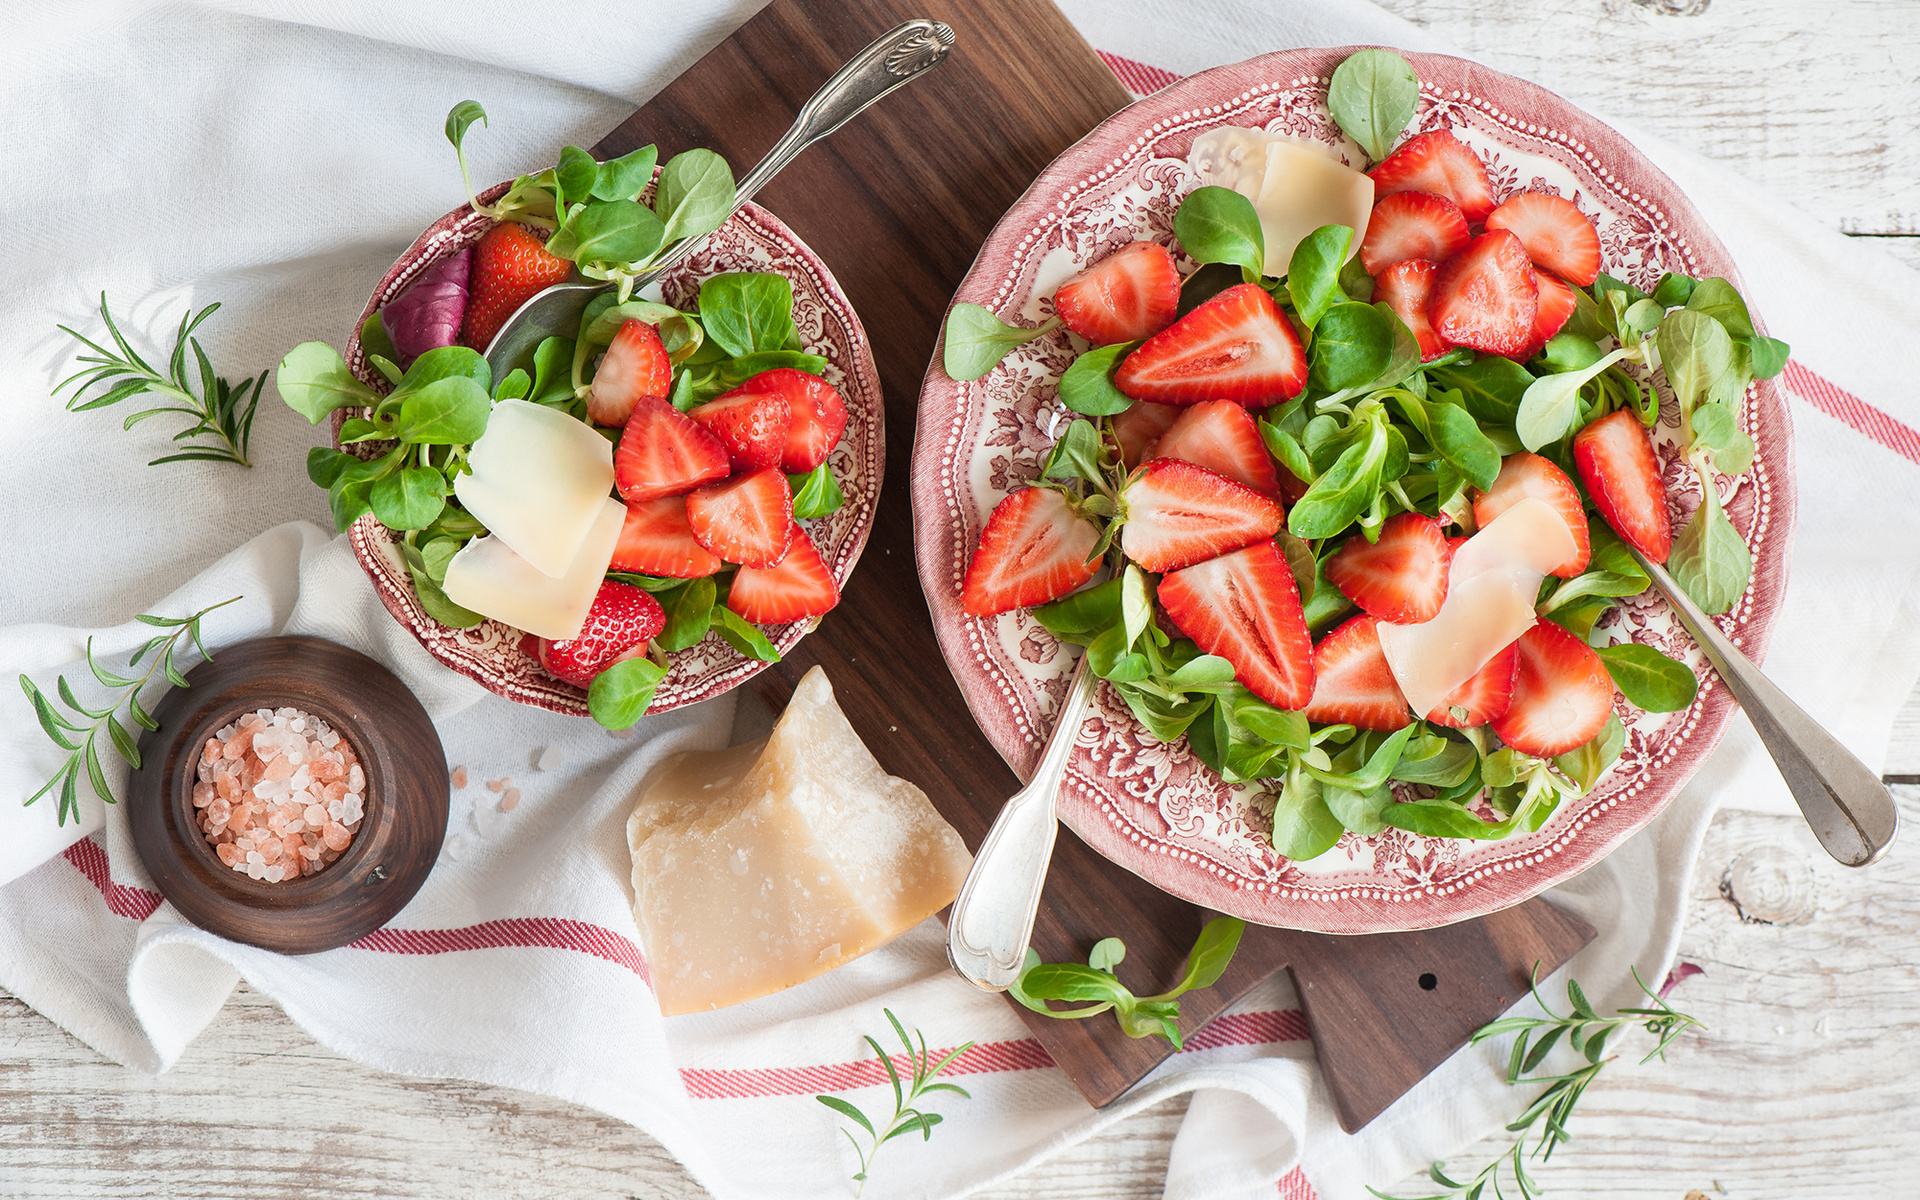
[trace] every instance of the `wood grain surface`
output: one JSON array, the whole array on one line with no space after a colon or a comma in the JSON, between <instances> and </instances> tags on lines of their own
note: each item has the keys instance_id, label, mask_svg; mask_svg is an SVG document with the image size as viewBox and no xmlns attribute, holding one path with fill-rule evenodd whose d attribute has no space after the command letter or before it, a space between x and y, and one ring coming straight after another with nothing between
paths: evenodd
<instances>
[{"instance_id":1,"label":"wood grain surface","mask_svg":"<svg viewBox=\"0 0 1920 1200\"><path fill-rule=\"evenodd\" d=\"M1920 995L1914 963L1920 932L1920 854L1901 851L1862 873L1831 865L1797 821L1729 810L1714 821L1699 859L1678 955L1708 969L1675 994L1708 1027L1681 1040L1668 1064L1618 1063L1584 1097L1571 1141L1539 1175L1554 1196L1596 1200L1677 1200L1694 1188L1711 1197L1901 1199L1915 1194L1908 1159L1920 1143ZM0 996L0 1195L44 1197L191 1196L697 1198L703 1193L650 1137L589 1110L506 1089L387 1075L322 1051L271 1003L243 986L177 1068L157 1079L113 1065L12 998ZM1711 155L1797 205L1819 224L1861 236L1920 267L1920 119L1914 104L1920 59L1913 4L1852 0L1377 0L1495 66L1528 74L1592 109ZM1187 1102L1176 1098L1068 1150L1014 1184L978 1194L985 1200L1144 1200L1161 1195L1166 1157ZM1719 889L1741 853L1775 846L1807 864L1815 904L1802 924L1749 923ZM1898 725L1888 770L1920 776L1920 695ZM1460 1168L1486 1162L1504 1143L1493 1137L1451 1159ZM1907 820L1920 820L1920 788L1897 788ZM286 1105L288 1066L300 1068L297 1114ZM1417 1181L1378 1181L1380 1187L1417 1195ZM860 572L886 569L875 554ZM915 588L910 562L897 575Z\"/></svg>"},{"instance_id":2,"label":"wood grain surface","mask_svg":"<svg viewBox=\"0 0 1920 1200\"><path fill-rule=\"evenodd\" d=\"M794 653L755 680L756 690L777 710L808 668L823 665L854 727L889 771L918 783L974 848L1019 782L978 727L945 666L940 653L914 570L909 459L919 387L948 301L990 230L1041 169L1130 97L1050 0L775 0L595 147L604 160L656 142L664 155L704 144L744 169L783 133L801 104L845 59L910 15L932 16L953 26L956 44L947 61L805 153L759 196L828 263L864 321L887 399L887 473L869 546L838 607ZM1507 1008L1536 962L1557 967L1592 934L1537 900L1500 915L1496 931L1469 926L1424 934L1400 948L1390 939L1330 939L1281 930L1248 937L1222 979L1182 1002L1181 1029L1190 1036L1273 971L1292 963L1297 983L1331 996L1393 998L1405 1013L1436 1016L1395 1022L1390 1054L1365 1024L1333 1019L1330 1005L1313 1025L1321 1059L1344 1064L1328 1080L1344 1124L1358 1128L1459 1047L1470 1030ZM1162 992L1181 976L1185 954L1210 914L1148 885L1062 830L1031 942L1046 962L1082 961L1095 941L1117 935L1129 949L1117 972L1138 995ZM1015 1011L1092 1104L1108 1104L1173 1052L1163 1039L1131 1039L1107 1022L1050 1020L1016 1006ZM1423 995L1414 960L1447 964L1447 996Z\"/></svg>"}]
</instances>

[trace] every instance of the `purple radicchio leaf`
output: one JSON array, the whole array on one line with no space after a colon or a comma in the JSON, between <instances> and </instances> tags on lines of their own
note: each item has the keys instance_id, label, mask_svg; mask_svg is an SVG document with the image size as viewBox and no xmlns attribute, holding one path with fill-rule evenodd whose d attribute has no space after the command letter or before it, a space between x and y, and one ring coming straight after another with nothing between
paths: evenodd
<instances>
[{"instance_id":1,"label":"purple radicchio leaf","mask_svg":"<svg viewBox=\"0 0 1920 1200\"><path fill-rule=\"evenodd\" d=\"M387 304L381 311L382 324L395 349L397 365L404 370L426 350L455 345L458 339L468 304L468 287L473 251L469 246L435 264L406 291Z\"/></svg>"}]
</instances>

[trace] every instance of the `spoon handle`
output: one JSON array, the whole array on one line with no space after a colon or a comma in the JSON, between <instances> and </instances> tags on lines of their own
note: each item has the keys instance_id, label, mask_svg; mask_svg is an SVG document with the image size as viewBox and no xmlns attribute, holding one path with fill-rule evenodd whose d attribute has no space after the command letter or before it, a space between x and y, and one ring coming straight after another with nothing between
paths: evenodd
<instances>
[{"instance_id":1,"label":"spoon handle","mask_svg":"<svg viewBox=\"0 0 1920 1200\"><path fill-rule=\"evenodd\" d=\"M1753 724L1819 842L1835 860L1852 867L1866 866L1883 855L1892 842L1898 827L1897 804L1880 778L1772 683L1718 628L1664 569L1633 550L1633 554L1671 604Z\"/></svg>"},{"instance_id":2,"label":"spoon handle","mask_svg":"<svg viewBox=\"0 0 1920 1200\"><path fill-rule=\"evenodd\" d=\"M802 106L790 128L736 187L736 211L806 148L838 129L869 106L944 61L955 42L953 30L942 22L922 17L899 24L856 54ZM686 258L705 238L688 238L635 281L636 287L645 285Z\"/></svg>"},{"instance_id":3,"label":"spoon handle","mask_svg":"<svg viewBox=\"0 0 1920 1200\"><path fill-rule=\"evenodd\" d=\"M985 990L1004 991L1020 977L1057 833L1056 800L1093 684L1083 656L1073 676L1039 766L1029 783L1005 804L983 842L949 916L948 955L953 966L966 980Z\"/></svg>"}]
</instances>

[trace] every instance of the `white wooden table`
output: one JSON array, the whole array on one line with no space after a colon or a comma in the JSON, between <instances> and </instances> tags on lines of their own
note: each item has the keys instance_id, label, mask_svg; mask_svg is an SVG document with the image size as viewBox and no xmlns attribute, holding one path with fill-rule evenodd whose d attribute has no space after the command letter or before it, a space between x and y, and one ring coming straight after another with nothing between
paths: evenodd
<instances>
[{"instance_id":1,"label":"white wooden table","mask_svg":"<svg viewBox=\"0 0 1920 1200\"><path fill-rule=\"evenodd\" d=\"M1910 837L1886 862L1856 873L1831 864L1799 821L1731 811L1717 818L1703 849L1679 955L1707 969L1675 998L1709 1027L1682 1040L1666 1065L1615 1064L1583 1101L1571 1142L1538 1174L1556 1196L1677 1199L1693 1189L1712 1197L1907 1197L1920 1193L1907 1160L1920 1148L1920 853ZM703 1193L656 1142L629 1125L541 1096L474 1084L420 1080L379 1073L321 1050L269 1001L244 986L175 1070L156 1079L111 1064L11 997L0 994L0 1196L613 1197L683 1200ZM1866 238L1920 268L1920 4L1856 0L1383 0L1385 5L1487 61L1729 163L1828 226ZM993 1200L1157 1197L1184 1101L1171 1101L1060 1157ZM1806 910L1789 924L1749 923L1720 890L1730 865L1747 852L1780 857L1804 873ZM1888 771L1920 775L1920 695L1905 712ZM1454 1156L1453 1167L1479 1166L1505 1145L1496 1137ZM297 1116L286 1101L288 1059L301 1064ZM1907 820L1920 820L1920 788L1899 788ZM281 1047L269 1056L223 1049L241 1042ZM1377 1180L1385 1188L1419 1194L1415 1181Z\"/></svg>"}]
</instances>

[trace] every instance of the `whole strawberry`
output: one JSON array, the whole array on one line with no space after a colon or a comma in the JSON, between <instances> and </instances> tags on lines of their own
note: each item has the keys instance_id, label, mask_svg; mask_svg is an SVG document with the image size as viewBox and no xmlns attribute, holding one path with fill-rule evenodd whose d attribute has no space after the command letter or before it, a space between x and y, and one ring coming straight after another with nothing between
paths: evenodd
<instances>
[{"instance_id":1,"label":"whole strawberry","mask_svg":"<svg viewBox=\"0 0 1920 1200\"><path fill-rule=\"evenodd\" d=\"M666 619L663 609L651 594L626 583L609 580L602 583L579 634L569 639L543 642L538 658L551 675L585 689L598 674L620 661L646 653L649 641L663 630Z\"/></svg>"},{"instance_id":2,"label":"whole strawberry","mask_svg":"<svg viewBox=\"0 0 1920 1200\"><path fill-rule=\"evenodd\" d=\"M536 293L571 276L573 263L547 253L543 242L527 226L507 220L488 231L476 245L469 284L469 299L460 342L483 353L508 316Z\"/></svg>"}]
</instances>

